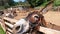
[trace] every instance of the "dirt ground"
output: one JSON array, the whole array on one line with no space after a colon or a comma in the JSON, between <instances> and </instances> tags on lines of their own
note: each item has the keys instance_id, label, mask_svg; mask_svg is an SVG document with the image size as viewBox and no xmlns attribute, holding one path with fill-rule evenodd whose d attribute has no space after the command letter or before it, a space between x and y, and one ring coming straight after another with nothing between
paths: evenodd
<instances>
[{"instance_id":1,"label":"dirt ground","mask_svg":"<svg viewBox=\"0 0 60 34\"><path fill-rule=\"evenodd\" d=\"M56 25L60 26L60 12L50 11L48 11L45 15L44 13L45 20L48 22L50 22Z\"/></svg>"},{"instance_id":2,"label":"dirt ground","mask_svg":"<svg viewBox=\"0 0 60 34\"><path fill-rule=\"evenodd\" d=\"M14 19L20 20L18 19L25 18L28 14L28 12L18 12L16 17Z\"/></svg>"},{"instance_id":3,"label":"dirt ground","mask_svg":"<svg viewBox=\"0 0 60 34\"><path fill-rule=\"evenodd\" d=\"M43 14L45 18L46 21L49 22L53 23L54 24L60 26L60 12L54 11L49 11L45 14ZM16 13L19 15L14 18L18 20L25 17L28 15L28 11L27 13Z\"/></svg>"}]
</instances>

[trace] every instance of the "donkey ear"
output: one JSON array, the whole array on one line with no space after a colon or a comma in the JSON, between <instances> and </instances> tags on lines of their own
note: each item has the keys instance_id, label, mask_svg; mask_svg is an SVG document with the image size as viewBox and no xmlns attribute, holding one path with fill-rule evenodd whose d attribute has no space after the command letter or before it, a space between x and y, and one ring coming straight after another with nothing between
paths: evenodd
<instances>
[{"instance_id":1,"label":"donkey ear","mask_svg":"<svg viewBox=\"0 0 60 34\"><path fill-rule=\"evenodd\" d=\"M47 13L48 11L52 9L53 5L54 4L51 4L49 5L44 9L42 11L43 14Z\"/></svg>"},{"instance_id":2,"label":"donkey ear","mask_svg":"<svg viewBox=\"0 0 60 34\"><path fill-rule=\"evenodd\" d=\"M48 8L44 8L46 9L42 10L42 14L44 14L48 12L50 10Z\"/></svg>"},{"instance_id":3,"label":"donkey ear","mask_svg":"<svg viewBox=\"0 0 60 34\"><path fill-rule=\"evenodd\" d=\"M48 12L52 7L53 5L53 1L50 1L46 4L45 8L44 6L40 12L42 12L42 14L44 14Z\"/></svg>"}]
</instances>

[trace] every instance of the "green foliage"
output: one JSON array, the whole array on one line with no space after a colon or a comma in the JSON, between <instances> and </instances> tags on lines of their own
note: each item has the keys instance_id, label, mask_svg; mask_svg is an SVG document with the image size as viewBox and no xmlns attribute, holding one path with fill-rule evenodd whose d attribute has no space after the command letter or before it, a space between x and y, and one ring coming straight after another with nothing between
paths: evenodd
<instances>
[{"instance_id":1,"label":"green foliage","mask_svg":"<svg viewBox=\"0 0 60 34\"><path fill-rule=\"evenodd\" d=\"M49 2L47 1L52 1L50 0L27 0L28 2L31 6L32 7L36 7L42 5L40 6L44 6ZM53 2L54 6L60 6L60 0L54 0L54 4Z\"/></svg>"},{"instance_id":2,"label":"green foliage","mask_svg":"<svg viewBox=\"0 0 60 34\"><path fill-rule=\"evenodd\" d=\"M0 6L1 8L0 9L4 9L8 8L12 6L14 6L18 3L16 3L12 0L4 0L6 1L2 0L0 2L1 5Z\"/></svg>"},{"instance_id":3,"label":"green foliage","mask_svg":"<svg viewBox=\"0 0 60 34\"><path fill-rule=\"evenodd\" d=\"M44 6L49 2L45 2L41 5L39 6Z\"/></svg>"},{"instance_id":4,"label":"green foliage","mask_svg":"<svg viewBox=\"0 0 60 34\"><path fill-rule=\"evenodd\" d=\"M28 2L31 6L32 7L36 7L42 5L42 4L47 2L51 0L27 0Z\"/></svg>"},{"instance_id":5,"label":"green foliage","mask_svg":"<svg viewBox=\"0 0 60 34\"><path fill-rule=\"evenodd\" d=\"M9 0L8 3L10 6L14 6L15 4L16 3L12 0Z\"/></svg>"},{"instance_id":6,"label":"green foliage","mask_svg":"<svg viewBox=\"0 0 60 34\"><path fill-rule=\"evenodd\" d=\"M6 9L4 7L4 6L0 6L0 10Z\"/></svg>"},{"instance_id":7,"label":"green foliage","mask_svg":"<svg viewBox=\"0 0 60 34\"><path fill-rule=\"evenodd\" d=\"M4 6L5 9L9 8L10 6L7 2Z\"/></svg>"},{"instance_id":8,"label":"green foliage","mask_svg":"<svg viewBox=\"0 0 60 34\"><path fill-rule=\"evenodd\" d=\"M0 34L5 34L5 33L2 28L0 24Z\"/></svg>"},{"instance_id":9,"label":"green foliage","mask_svg":"<svg viewBox=\"0 0 60 34\"><path fill-rule=\"evenodd\" d=\"M19 6L30 6L30 5L26 0L25 2L19 1L21 2L16 2L16 5Z\"/></svg>"},{"instance_id":10,"label":"green foliage","mask_svg":"<svg viewBox=\"0 0 60 34\"><path fill-rule=\"evenodd\" d=\"M28 2L31 6L31 7L35 7L40 5L45 1L43 0L27 0Z\"/></svg>"},{"instance_id":11,"label":"green foliage","mask_svg":"<svg viewBox=\"0 0 60 34\"><path fill-rule=\"evenodd\" d=\"M54 2L54 6L60 6L60 0L55 0Z\"/></svg>"}]
</instances>

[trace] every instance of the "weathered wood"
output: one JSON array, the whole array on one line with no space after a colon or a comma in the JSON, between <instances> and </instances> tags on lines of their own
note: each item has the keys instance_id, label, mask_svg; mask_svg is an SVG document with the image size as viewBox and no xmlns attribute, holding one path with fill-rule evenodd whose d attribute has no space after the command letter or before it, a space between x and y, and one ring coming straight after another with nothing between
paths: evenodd
<instances>
[{"instance_id":1,"label":"weathered wood","mask_svg":"<svg viewBox=\"0 0 60 34\"><path fill-rule=\"evenodd\" d=\"M8 31L12 33L13 33L11 29L7 28Z\"/></svg>"},{"instance_id":2,"label":"weathered wood","mask_svg":"<svg viewBox=\"0 0 60 34\"><path fill-rule=\"evenodd\" d=\"M4 17L4 21L5 20L9 21L13 24L19 20L8 18L9 17Z\"/></svg>"},{"instance_id":3,"label":"weathered wood","mask_svg":"<svg viewBox=\"0 0 60 34\"><path fill-rule=\"evenodd\" d=\"M7 22L4 23L9 26L11 28L13 28L13 25Z\"/></svg>"},{"instance_id":4,"label":"weathered wood","mask_svg":"<svg viewBox=\"0 0 60 34\"><path fill-rule=\"evenodd\" d=\"M54 30L49 28L41 27L40 25L40 30L38 31L44 32L46 34L60 34L60 31Z\"/></svg>"},{"instance_id":5,"label":"weathered wood","mask_svg":"<svg viewBox=\"0 0 60 34\"><path fill-rule=\"evenodd\" d=\"M5 34L11 34L11 33L7 31L7 33Z\"/></svg>"}]
</instances>

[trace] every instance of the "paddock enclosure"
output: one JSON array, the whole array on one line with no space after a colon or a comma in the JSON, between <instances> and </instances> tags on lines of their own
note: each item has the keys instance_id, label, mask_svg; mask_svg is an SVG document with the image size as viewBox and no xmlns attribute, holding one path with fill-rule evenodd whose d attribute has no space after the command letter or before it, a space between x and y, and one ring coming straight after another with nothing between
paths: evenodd
<instances>
[{"instance_id":1,"label":"paddock enclosure","mask_svg":"<svg viewBox=\"0 0 60 34\"><path fill-rule=\"evenodd\" d=\"M14 33L13 30L13 26L19 19L24 18L28 15L29 12L17 12L17 16L15 17L14 18L14 19L7 17L3 17L5 16L0 17L1 20L0 21L2 27L6 33L7 34L13 34ZM43 14L46 21L56 25L59 26L60 26L60 12L49 11L45 14ZM60 30L57 30L53 29L40 26L40 30L38 31L44 32L46 34L60 34Z\"/></svg>"}]
</instances>

